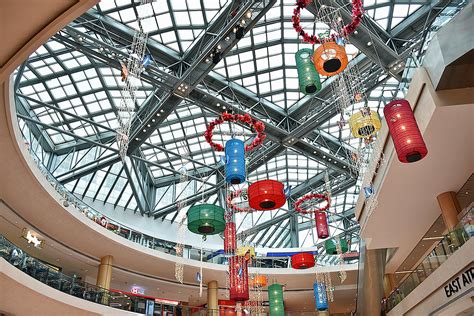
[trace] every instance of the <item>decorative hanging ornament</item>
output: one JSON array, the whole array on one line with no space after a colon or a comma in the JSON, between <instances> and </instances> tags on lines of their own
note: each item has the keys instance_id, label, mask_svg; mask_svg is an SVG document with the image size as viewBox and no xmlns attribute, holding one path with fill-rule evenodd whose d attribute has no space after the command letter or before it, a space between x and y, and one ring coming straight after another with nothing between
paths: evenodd
<instances>
[{"instance_id":1,"label":"decorative hanging ornament","mask_svg":"<svg viewBox=\"0 0 474 316\"><path fill-rule=\"evenodd\" d=\"M328 303L326 289L325 285L322 283L315 282L314 285L314 293L316 305L316 309L319 311L324 311L328 309Z\"/></svg>"},{"instance_id":2,"label":"decorative hanging ornament","mask_svg":"<svg viewBox=\"0 0 474 316\"><path fill-rule=\"evenodd\" d=\"M210 204L202 204L190 207L187 213L188 224L187 225L189 230L194 233L202 235L211 235L218 234L223 232L226 224L224 217L224 209L218 206Z\"/></svg>"},{"instance_id":3,"label":"decorative hanging ornament","mask_svg":"<svg viewBox=\"0 0 474 316\"><path fill-rule=\"evenodd\" d=\"M249 299L248 269L247 262L244 257L238 256L233 256L229 258L229 299L236 301L245 301Z\"/></svg>"},{"instance_id":4,"label":"decorative hanging ornament","mask_svg":"<svg viewBox=\"0 0 474 316\"><path fill-rule=\"evenodd\" d=\"M318 211L316 212L315 213L315 218L317 234L318 238L323 239L329 237L329 230L326 212Z\"/></svg>"},{"instance_id":5,"label":"decorative hanging ornament","mask_svg":"<svg viewBox=\"0 0 474 316\"><path fill-rule=\"evenodd\" d=\"M310 35L304 31L300 23L301 21L301 10L307 7L314 0L297 0L296 7L293 12L292 20L294 29L302 38L303 42L311 44L320 44L328 40L335 40L338 38L346 37L350 34L353 33L358 26L361 22L363 15L363 7L362 0L352 0L352 19L350 23L342 27L340 34L332 34L327 37L322 37L318 35Z\"/></svg>"},{"instance_id":6,"label":"decorative hanging ornament","mask_svg":"<svg viewBox=\"0 0 474 316\"><path fill-rule=\"evenodd\" d=\"M295 56L299 82L300 91L305 94L310 95L315 93L321 89L321 84L320 77L314 66L312 59L313 50L308 48L298 50Z\"/></svg>"},{"instance_id":7,"label":"decorative hanging ornament","mask_svg":"<svg viewBox=\"0 0 474 316\"><path fill-rule=\"evenodd\" d=\"M247 191L246 189L238 189L240 190L233 191L228 193L226 201L228 207L234 211L235 212L253 212L254 210L250 207L237 205L233 200L237 198L241 198L244 200L248 200Z\"/></svg>"},{"instance_id":8,"label":"decorative hanging ornament","mask_svg":"<svg viewBox=\"0 0 474 316\"><path fill-rule=\"evenodd\" d=\"M315 263L315 260L313 254L305 252L295 254L291 256L291 262L292 268L297 269L306 269L314 267Z\"/></svg>"},{"instance_id":9,"label":"decorative hanging ornament","mask_svg":"<svg viewBox=\"0 0 474 316\"><path fill-rule=\"evenodd\" d=\"M283 291L283 286L280 284L273 284L268 287L268 291L269 305L270 316L284 316L285 314L284 308Z\"/></svg>"},{"instance_id":10,"label":"decorative hanging ornament","mask_svg":"<svg viewBox=\"0 0 474 316\"><path fill-rule=\"evenodd\" d=\"M402 99L392 101L384 107L384 115L387 122L392 139L400 162L405 163L415 162L425 157L428 151L416 121L413 112L409 103L407 100Z\"/></svg>"},{"instance_id":11,"label":"decorative hanging ornament","mask_svg":"<svg viewBox=\"0 0 474 316\"><path fill-rule=\"evenodd\" d=\"M329 209L331 201L329 196L326 194L311 193L313 194L308 194L301 197L295 202L294 206L294 210L299 213L302 214L307 214L319 212L323 212ZM309 208L303 209L302 204L307 201L311 201L309 200L324 200L327 202L325 206L321 207Z\"/></svg>"},{"instance_id":12,"label":"decorative hanging ornament","mask_svg":"<svg viewBox=\"0 0 474 316\"><path fill-rule=\"evenodd\" d=\"M227 254L234 254L237 247L236 230L236 226L235 222L227 222L225 226L224 233L224 252Z\"/></svg>"},{"instance_id":13,"label":"decorative hanging ornament","mask_svg":"<svg viewBox=\"0 0 474 316\"><path fill-rule=\"evenodd\" d=\"M266 286L268 281L266 276L264 275L256 275L252 278L251 282L252 286L256 288L262 288Z\"/></svg>"},{"instance_id":14,"label":"decorative hanging ornament","mask_svg":"<svg viewBox=\"0 0 474 316\"><path fill-rule=\"evenodd\" d=\"M381 126L381 121L377 112L369 109L366 106L359 111L352 115L349 120L349 124L351 128L352 136L359 138L365 138L370 137L376 134L380 130Z\"/></svg>"},{"instance_id":15,"label":"decorative hanging ornament","mask_svg":"<svg viewBox=\"0 0 474 316\"><path fill-rule=\"evenodd\" d=\"M332 76L337 74L341 72L346 68L348 63L348 58L344 46L338 45L336 42L330 41L323 43L318 47L314 53L313 57L313 61L315 68L320 75L327 76Z\"/></svg>"},{"instance_id":16,"label":"decorative hanging ornament","mask_svg":"<svg viewBox=\"0 0 474 316\"><path fill-rule=\"evenodd\" d=\"M325 241L325 247L326 253L330 255L334 255L338 254L338 241L334 239L330 239ZM339 239L340 251L342 253L346 253L348 250L348 244L346 239Z\"/></svg>"},{"instance_id":17,"label":"decorative hanging ornament","mask_svg":"<svg viewBox=\"0 0 474 316\"><path fill-rule=\"evenodd\" d=\"M225 146L226 164L225 166L226 178L227 183L234 184L240 184L245 181L246 176L245 171L245 146L243 141L238 139L231 139L226 142Z\"/></svg>"},{"instance_id":18,"label":"decorative hanging ornament","mask_svg":"<svg viewBox=\"0 0 474 316\"><path fill-rule=\"evenodd\" d=\"M265 128L265 124L262 122L254 119L248 114L243 115L239 114L232 114L225 112L223 112L220 118L216 119L209 124L204 134L205 139L209 144L215 151L223 151L224 147L220 144L215 143L212 141L213 133L213 129L224 122L240 122L248 125L258 134L254 139L250 145L245 145L245 152L250 151L261 145L267 136L264 132Z\"/></svg>"},{"instance_id":19,"label":"decorative hanging ornament","mask_svg":"<svg viewBox=\"0 0 474 316\"><path fill-rule=\"evenodd\" d=\"M252 209L265 211L277 209L281 207L285 204L286 200L284 190L284 186L282 183L275 180L262 180L254 183L249 186L248 191L249 204Z\"/></svg>"}]
</instances>

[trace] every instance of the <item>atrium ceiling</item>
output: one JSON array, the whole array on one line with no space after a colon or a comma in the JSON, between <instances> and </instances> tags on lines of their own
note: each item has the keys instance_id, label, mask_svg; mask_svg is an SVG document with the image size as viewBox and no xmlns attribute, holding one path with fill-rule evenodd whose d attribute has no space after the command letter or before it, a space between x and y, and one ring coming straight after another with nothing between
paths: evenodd
<instances>
[{"instance_id":1,"label":"atrium ceiling","mask_svg":"<svg viewBox=\"0 0 474 316\"><path fill-rule=\"evenodd\" d=\"M94 8L59 32L33 54L17 71L15 85L17 112L23 135L35 155L66 188L86 201L106 203L106 207L123 209L149 218L152 226L155 220L178 222L184 217L189 206L202 201L224 205L226 193L222 155L212 150L203 135L207 125L225 110L249 114L265 123L268 137L262 146L247 155L248 180L276 179L292 187L288 204L278 211L237 214L237 223L247 242L266 247L309 247L319 243L314 233L314 220L308 216L297 215L291 208L295 200L308 192L324 192L329 183L332 197L329 221L332 236L341 234L352 240L353 250L357 250L358 225L354 218L354 208L359 190L359 174L351 168L351 155L360 148L359 140L351 138L348 126L341 127L332 88L332 78L323 78L323 89L311 98L300 93L294 55L299 49L312 46L301 42L292 26L294 0L233 1L217 0L156 1L142 11L137 0L103 0ZM357 34L352 35L346 48L352 68L357 70L357 83L365 89L369 107L382 115L382 106L395 97L402 97L413 69L420 65L429 35L444 24L464 5L466 1L424 0L365 0L365 16ZM147 52L153 56L154 64L144 71L136 96L136 115L133 121L128 157L122 162L116 141L117 113L122 94L121 64L129 55L134 32L139 25L148 33ZM252 26L242 39L230 39L228 30L232 29L230 13L238 2L252 13L247 22ZM246 126L223 124L215 134L215 141L224 143L233 134L247 141L255 136ZM302 14L302 24L317 34L328 27L315 22L316 8L327 1L320 0ZM228 46L218 64L206 61L213 44L220 41ZM350 2L335 0L343 15L350 14ZM184 96L176 92L180 84L189 85L190 93ZM186 200L187 207L178 210L177 201ZM182 172L187 172L187 181L183 181Z\"/></svg>"}]
</instances>

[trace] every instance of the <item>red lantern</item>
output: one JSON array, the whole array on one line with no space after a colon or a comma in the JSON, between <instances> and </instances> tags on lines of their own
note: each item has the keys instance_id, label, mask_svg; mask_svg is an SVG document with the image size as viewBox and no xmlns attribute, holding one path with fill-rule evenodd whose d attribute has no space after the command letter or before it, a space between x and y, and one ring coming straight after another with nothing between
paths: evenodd
<instances>
[{"instance_id":1,"label":"red lantern","mask_svg":"<svg viewBox=\"0 0 474 316\"><path fill-rule=\"evenodd\" d=\"M250 207L256 210L273 210L281 207L286 203L286 198L284 192L284 187L282 183L274 180L262 180L254 183L250 185L248 189L248 193L249 203Z\"/></svg>"},{"instance_id":2,"label":"red lantern","mask_svg":"<svg viewBox=\"0 0 474 316\"><path fill-rule=\"evenodd\" d=\"M244 257L238 256L233 256L229 258L229 284L230 282L229 291L230 295L229 299L237 301L245 301L249 299L248 269L247 262Z\"/></svg>"},{"instance_id":3,"label":"red lantern","mask_svg":"<svg viewBox=\"0 0 474 316\"><path fill-rule=\"evenodd\" d=\"M324 212L319 211L315 213L316 228L317 232L318 238L324 239L328 237L329 235L329 231L326 213Z\"/></svg>"},{"instance_id":4,"label":"red lantern","mask_svg":"<svg viewBox=\"0 0 474 316\"><path fill-rule=\"evenodd\" d=\"M389 129L399 160L403 163L409 163L418 161L425 157L428 152L422 136L419 129L409 102L403 99L401 100L395 100L391 102L384 107L384 113Z\"/></svg>"},{"instance_id":5,"label":"red lantern","mask_svg":"<svg viewBox=\"0 0 474 316\"><path fill-rule=\"evenodd\" d=\"M292 256L291 258L291 262L292 268L297 269L306 269L314 267L315 263L315 261L314 256L310 253L302 252L304 253L299 253Z\"/></svg>"},{"instance_id":6,"label":"red lantern","mask_svg":"<svg viewBox=\"0 0 474 316\"><path fill-rule=\"evenodd\" d=\"M227 253L234 253L236 249L237 242L236 241L236 224L233 222L227 222L225 227L224 234L224 252Z\"/></svg>"}]
</instances>

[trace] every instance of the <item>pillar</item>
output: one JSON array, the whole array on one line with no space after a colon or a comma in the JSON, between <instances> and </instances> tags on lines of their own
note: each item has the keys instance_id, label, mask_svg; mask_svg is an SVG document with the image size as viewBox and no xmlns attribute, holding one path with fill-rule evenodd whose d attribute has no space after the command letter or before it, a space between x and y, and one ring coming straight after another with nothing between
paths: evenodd
<instances>
[{"instance_id":1,"label":"pillar","mask_svg":"<svg viewBox=\"0 0 474 316\"><path fill-rule=\"evenodd\" d=\"M110 289L110 284L112 276L113 260L113 256L109 255L108 255L101 258L101 264L100 262L97 278L96 285L105 289Z\"/></svg>"},{"instance_id":2,"label":"pillar","mask_svg":"<svg viewBox=\"0 0 474 316\"><path fill-rule=\"evenodd\" d=\"M382 306L381 301L384 294L384 280L386 256L386 249L366 249L365 243L362 239L359 246L360 250L358 285L357 306L357 315L368 316L380 316L381 314Z\"/></svg>"},{"instance_id":3,"label":"pillar","mask_svg":"<svg viewBox=\"0 0 474 316\"><path fill-rule=\"evenodd\" d=\"M440 207L443 219L448 231L452 231L458 223L458 215L461 210L459 203L456 197L456 193L451 191L442 193L437 196L438 203Z\"/></svg>"},{"instance_id":4,"label":"pillar","mask_svg":"<svg viewBox=\"0 0 474 316\"><path fill-rule=\"evenodd\" d=\"M218 316L219 312L218 309L218 282L214 280L207 283L207 303L208 315L211 316Z\"/></svg>"}]
</instances>

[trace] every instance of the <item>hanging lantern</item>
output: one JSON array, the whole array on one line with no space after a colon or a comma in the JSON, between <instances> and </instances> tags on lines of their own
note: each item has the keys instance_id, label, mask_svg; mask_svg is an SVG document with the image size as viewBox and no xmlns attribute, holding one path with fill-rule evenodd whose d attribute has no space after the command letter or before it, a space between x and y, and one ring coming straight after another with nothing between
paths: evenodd
<instances>
[{"instance_id":1,"label":"hanging lantern","mask_svg":"<svg viewBox=\"0 0 474 316\"><path fill-rule=\"evenodd\" d=\"M330 255L334 255L338 254L337 249L337 241L334 239L330 239L325 241L325 247L326 253ZM342 253L346 253L348 250L348 244L346 240L344 239L340 239L340 245L342 252Z\"/></svg>"},{"instance_id":2,"label":"hanging lantern","mask_svg":"<svg viewBox=\"0 0 474 316\"><path fill-rule=\"evenodd\" d=\"M378 113L374 111L364 107L361 111L357 112L351 116L349 120L349 124L351 128L352 136L359 138L365 138L376 134L380 130L381 126L381 122Z\"/></svg>"},{"instance_id":3,"label":"hanging lantern","mask_svg":"<svg viewBox=\"0 0 474 316\"><path fill-rule=\"evenodd\" d=\"M348 63L348 58L344 46L341 46L336 43L332 41L328 41L330 42L323 43L318 47L314 53L313 58L314 65L316 69L321 75L326 76L332 76L341 72L346 68Z\"/></svg>"},{"instance_id":4,"label":"hanging lantern","mask_svg":"<svg viewBox=\"0 0 474 316\"><path fill-rule=\"evenodd\" d=\"M329 229L328 225L326 212L320 211L316 211L315 214L316 227L318 238L323 239L327 238L329 235Z\"/></svg>"},{"instance_id":5,"label":"hanging lantern","mask_svg":"<svg viewBox=\"0 0 474 316\"><path fill-rule=\"evenodd\" d=\"M281 207L286 203L286 198L284 192L284 187L282 183L274 180L262 180L254 183L250 185L248 189L248 193L249 203L250 207L256 210L273 210Z\"/></svg>"},{"instance_id":6,"label":"hanging lantern","mask_svg":"<svg viewBox=\"0 0 474 316\"><path fill-rule=\"evenodd\" d=\"M267 277L264 275L255 275L251 282L252 286L256 288L262 288L266 286L267 286Z\"/></svg>"},{"instance_id":7,"label":"hanging lantern","mask_svg":"<svg viewBox=\"0 0 474 316\"><path fill-rule=\"evenodd\" d=\"M225 224L224 235L224 252L227 254L236 252L235 251L237 246L236 233L236 224L233 222L228 222Z\"/></svg>"},{"instance_id":8,"label":"hanging lantern","mask_svg":"<svg viewBox=\"0 0 474 316\"><path fill-rule=\"evenodd\" d=\"M285 314L284 308L283 293L283 288L281 284L273 284L268 287L269 306L270 316L284 316Z\"/></svg>"},{"instance_id":9,"label":"hanging lantern","mask_svg":"<svg viewBox=\"0 0 474 316\"><path fill-rule=\"evenodd\" d=\"M230 282L229 291L230 295L229 299L236 301L245 301L249 299L248 269L247 262L244 257L238 256L233 256L229 258L229 284Z\"/></svg>"},{"instance_id":10,"label":"hanging lantern","mask_svg":"<svg viewBox=\"0 0 474 316\"><path fill-rule=\"evenodd\" d=\"M244 142L238 139L231 139L226 142L225 146L226 164L225 168L226 174L226 182L233 184L239 184L245 181L245 147Z\"/></svg>"},{"instance_id":11,"label":"hanging lantern","mask_svg":"<svg viewBox=\"0 0 474 316\"><path fill-rule=\"evenodd\" d=\"M415 162L425 157L428 151L414 116L413 112L409 103L407 100L402 99L392 101L384 107L384 113L395 148L400 162L405 163Z\"/></svg>"},{"instance_id":12,"label":"hanging lantern","mask_svg":"<svg viewBox=\"0 0 474 316\"><path fill-rule=\"evenodd\" d=\"M314 267L315 263L315 260L313 254L304 252L293 255L291 258L291 262L292 268L297 269L306 269Z\"/></svg>"},{"instance_id":13,"label":"hanging lantern","mask_svg":"<svg viewBox=\"0 0 474 316\"><path fill-rule=\"evenodd\" d=\"M313 94L321 89L321 84L320 77L314 66L311 56L313 53L313 49L306 48L298 51L295 56L298 75L299 81L300 91L305 94Z\"/></svg>"},{"instance_id":14,"label":"hanging lantern","mask_svg":"<svg viewBox=\"0 0 474 316\"><path fill-rule=\"evenodd\" d=\"M314 294L316 303L316 307L318 311L323 311L328 309L328 303L325 284L316 282L314 284Z\"/></svg>"},{"instance_id":15,"label":"hanging lantern","mask_svg":"<svg viewBox=\"0 0 474 316\"><path fill-rule=\"evenodd\" d=\"M210 204L202 204L190 207L187 213L188 224L188 229L192 232L197 234L206 235L212 235L224 232L225 224L224 213L224 209L218 206Z\"/></svg>"}]
</instances>

